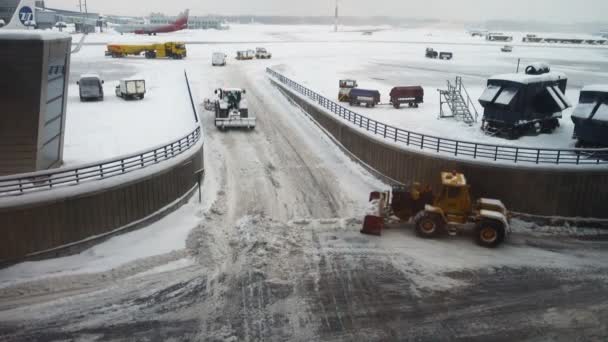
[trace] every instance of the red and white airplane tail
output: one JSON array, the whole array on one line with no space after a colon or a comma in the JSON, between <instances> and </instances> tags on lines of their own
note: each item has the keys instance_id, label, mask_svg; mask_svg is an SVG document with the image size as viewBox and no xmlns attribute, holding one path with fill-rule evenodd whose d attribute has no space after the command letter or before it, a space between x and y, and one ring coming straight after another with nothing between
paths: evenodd
<instances>
[{"instance_id":1,"label":"red and white airplane tail","mask_svg":"<svg viewBox=\"0 0 608 342\"><path fill-rule=\"evenodd\" d=\"M35 14L36 9L34 0L21 0L16 9L11 19L2 29L25 29L37 26L36 25L36 21Z\"/></svg>"}]
</instances>

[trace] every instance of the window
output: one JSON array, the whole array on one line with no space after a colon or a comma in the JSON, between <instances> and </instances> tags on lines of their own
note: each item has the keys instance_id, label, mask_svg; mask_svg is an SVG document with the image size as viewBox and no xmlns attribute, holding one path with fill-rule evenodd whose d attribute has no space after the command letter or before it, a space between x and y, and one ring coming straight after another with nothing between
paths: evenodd
<instances>
[{"instance_id":1,"label":"window","mask_svg":"<svg viewBox=\"0 0 608 342\"><path fill-rule=\"evenodd\" d=\"M496 85L488 85L488 86L479 99L479 101L483 102L492 103L501 89L503 87Z\"/></svg>"}]
</instances>

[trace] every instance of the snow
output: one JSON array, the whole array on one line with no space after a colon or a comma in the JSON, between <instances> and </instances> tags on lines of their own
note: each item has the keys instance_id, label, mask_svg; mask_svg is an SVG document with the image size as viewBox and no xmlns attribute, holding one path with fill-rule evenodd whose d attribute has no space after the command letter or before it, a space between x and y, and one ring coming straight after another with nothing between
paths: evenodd
<instances>
[{"instance_id":1,"label":"snow","mask_svg":"<svg viewBox=\"0 0 608 342\"><path fill-rule=\"evenodd\" d=\"M599 107L594 116L593 115L593 120L608 122L608 104L607 102L603 102Z\"/></svg>"},{"instance_id":2,"label":"snow","mask_svg":"<svg viewBox=\"0 0 608 342\"><path fill-rule=\"evenodd\" d=\"M554 55L558 44L549 46L528 44L517 49L517 55L505 56L500 51L501 42L493 43L470 37L465 32L438 28L385 29L365 37L358 31L332 33L328 26L232 25L229 31L183 31L162 35L163 40L178 40L188 42L188 58L179 61L136 58L113 59L104 56L105 47L100 44L110 41L133 42L159 41L159 37L119 35L114 32L87 35L87 42L77 55L72 55L72 76L96 72L105 79L105 102L79 102L74 79L69 88L65 159L67 166L121 155L162 144L191 132L195 125L183 75L184 68L188 70L196 103L212 95L213 88L247 86L225 76L234 71L249 79L261 95L260 101L276 109L277 120L291 121L296 130L281 133L300 138L310 144L314 160L314 172L334 169L336 188L342 192L331 193L354 215L364 214L369 188L384 189L388 188L345 156L338 146L301 112L297 110L265 79L264 68L271 67L329 98L336 100L339 79L355 78L365 88L379 89L385 95L396 85L422 85L426 91L425 103L418 108L358 108L354 110L374 119L406 129L437 136L489 143L554 147L572 147L572 125L567 112L555 134L508 141L488 136L479 131L479 124L472 127L448 119L438 120L439 101L434 89L445 88L445 81L461 74L474 102L485 91L488 76L514 71L517 58L532 61L549 57L553 68L567 73L570 81L569 98L575 100L582 85L608 76L607 72L596 68L606 59L604 47L559 47L559 56ZM239 139L238 133L218 137L213 154L206 150L206 170L203 207L191 202L162 220L141 230L115 237L80 254L51 260L23 263L0 271L0 288L41 278L87 273L105 272L129 263L138 264L139 259L183 250L189 233L205 221L210 199L227 189L219 181L228 166L218 166L227 157L219 145ZM415 238L412 232L388 231L382 239L367 242L370 253L379 249L400 253L394 260L405 272L412 273L411 263L403 262L409 257L419 261L416 271L428 269L417 281L435 280L423 277L435 271L503 265L568 266L586 263L567 255L521 246L508 245L499 252L471 248L470 241L428 241ZM267 248L251 255L253 263L280 262L281 253L297 242L294 230L309 223L318 232L350 229L348 239L353 240L359 237L358 224L349 226L342 223L355 219L346 216L321 221L314 217L290 218L302 223L276 230L258 229ZM274 59L239 62L231 58L226 68L211 68L212 51L225 51L233 57L233 51L268 43ZM148 96L142 101L125 101L114 96L114 87L120 78L143 77L148 85ZM247 216L237 221L237 242L244 246L255 245L254 221L266 222L256 216ZM190 265L191 260L181 255L167 263L135 272L163 272ZM455 52L452 62L424 59L425 45ZM231 164L231 182L241 174L259 170L245 167L251 156L244 152L238 155L239 164ZM284 184L288 184L291 162L275 176ZM47 196L55 196L65 190L68 196L78 189L90 190L84 185L64 190L58 189ZM277 187L271 190L283 193L281 199L287 199L294 189ZM288 208L289 215L297 211L310 212L310 208ZM215 224L209 230L221 232L227 227ZM275 260L265 259L260 254L270 254ZM305 196L289 200L315 199ZM253 186L258 191L259 176ZM254 140L261 130L249 136ZM228 248L221 243L213 248ZM253 196L239 194L237 199ZM214 44L193 44L197 42L210 42ZM350 250L359 254L366 250Z\"/></svg>"},{"instance_id":3,"label":"snow","mask_svg":"<svg viewBox=\"0 0 608 342\"><path fill-rule=\"evenodd\" d=\"M579 103L576 107L573 112L572 117L575 117L583 119L587 119L591 116L592 112L597 104L597 102L593 101L595 102L587 103Z\"/></svg>"},{"instance_id":4,"label":"snow","mask_svg":"<svg viewBox=\"0 0 608 342\"><path fill-rule=\"evenodd\" d=\"M171 214L145 228L114 237L79 254L71 256L39 261L21 263L4 269L0 269L0 288L49 277L59 277L76 274L104 272L108 271L135 260L165 254L185 248L188 235L192 229L198 226L200 219L197 215L200 209L197 204L192 201Z\"/></svg>"},{"instance_id":5,"label":"snow","mask_svg":"<svg viewBox=\"0 0 608 342\"><path fill-rule=\"evenodd\" d=\"M94 78L101 79L101 77L97 74L89 73L91 74L82 74L80 75L80 79L89 78Z\"/></svg>"},{"instance_id":6,"label":"snow","mask_svg":"<svg viewBox=\"0 0 608 342\"><path fill-rule=\"evenodd\" d=\"M550 72L545 74L537 75L531 75L523 73L517 73L496 75L491 77L490 80L499 80L512 82L517 83L525 84L555 81L566 78L566 74L559 72Z\"/></svg>"},{"instance_id":7,"label":"snow","mask_svg":"<svg viewBox=\"0 0 608 342\"><path fill-rule=\"evenodd\" d=\"M66 33L57 32L40 30L34 30L6 29L2 29L0 32L0 40L36 40L47 41L65 39L71 39L70 35Z\"/></svg>"},{"instance_id":8,"label":"snow","mask_svg":"<svg viewBox=\"0 0 608 342\"><path fill-rule=\"evenodd\" d=\"M608 93L608 84L596 84L594 85L588 85L582 88L584 89L580 90L583 92L601 92Z\"/></svg>"},{"instance_id":9,"label":"snow","mask_svg":"<svg viewBox=\"0 0 608 342\"><path fill-rule=\"evenodd\" d=\"M194 130L196 126L184 76L185 63L171 60L146 60L142 58L126 58L120 61L105 57L100 47L85 47L80 53L72 56L71 79L68 89L68 100L66 118L66 127L64 151L64 165L68 167L138 152L182 138ZM80 74L96 74L104 80L104 101L80 102L77 80ZM143 100L124 100L115 96L115 88L119 80L124 78L145 79L147 93Z\"/></svg>"}]
</instances>

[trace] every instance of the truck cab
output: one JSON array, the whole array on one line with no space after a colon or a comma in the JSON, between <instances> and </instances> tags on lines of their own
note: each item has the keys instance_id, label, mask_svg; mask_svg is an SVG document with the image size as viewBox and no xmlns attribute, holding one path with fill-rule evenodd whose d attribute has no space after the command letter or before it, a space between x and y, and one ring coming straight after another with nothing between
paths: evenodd
<instances>
[{"instance_id":1,"label":"truck cab","mask_svg":"<svg viewBox=\"0 0 608 342\"><path fill-rule=\"evenodd\" d=\"M346 79L344 80L340 80L339 83L339 91L338 100L341 102L349 102L350 100L350 93L352 89L358 87L357 81L355 80L350 79Z\"/></svg>"},{"instance_id":2,"label":"truck cab","mask_svg":"<svg viewBox=\"0 0 608 342\"><path fill-rule=\"evenodd\" d=\"M258 59L270 59L272 56L266 49L262 47L258 47L257 49L256 47L255 57Z\"/></svg>"},{"instance_id":3,"label":"truck cab","mask_svg":"<svg viewBox=\"0 0 608 342\"><path fill-rule=\"evenodd\" d=\"M239 127L253 129L256 124L256 117L249 112L246 97L245 99L246 91L247 90L239 88L219 88L215 90L216 98L214 105L215 117L215 126L220 129L224 129L230 127Z\"/></svg>"},{"instance_id":4,"label":"truck cab","mask_svg":"<svg viewBox=\"0 0 608 342\"><path fill-rule=\"evenodd\" d=\"M103 86L104 82L99 75L93 74L82 74L77 84L79 87L79 95L81 101L94 100L103 100L104 96Z\"/></svg>"}]
</instances>

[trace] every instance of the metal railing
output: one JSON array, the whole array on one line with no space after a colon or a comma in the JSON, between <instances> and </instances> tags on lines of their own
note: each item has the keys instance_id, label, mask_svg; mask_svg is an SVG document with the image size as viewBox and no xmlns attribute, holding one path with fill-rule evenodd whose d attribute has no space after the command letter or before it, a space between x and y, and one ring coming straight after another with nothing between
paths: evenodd
<instances>
[{"instance_id":1,"label":"metal railing","mask_svg":"<svg viewBox=\"0 0 608 342\"><path fill-rule=\"evenodd\" d=\"M422 134L394 127L358 114L338 104L286 77L267 67L266 72L281 83L293 90L307 97L321 106L357 127L392 142L405 144L407 146L429 152L452 156L496 162L525 163L532 164L575 165L608 165L608 149L556 149L495 145L456 140Z\"/></svg>"},{"instance_id":2,"label":"metal railing","mask_svg":"<svg viewBox=\"0 0 608 342\"><path fill-rule=\"evenodd\" d=\"M75 167L5 176L0 178L0 198L4 197L21 195L32 191L49 190L67 186L75 186L85 182L103 180L146 168L171 159L185 152L195 145L201 138L201 127L197 124L196 128L188 135L164 145L152 148L148 150L104 161L81 165ZM192 94L189 90L190 100L193 104ZM196 120L196 110L193 106ZM188 82L186 74L186 82Z\"/></svg>"}]
</instances>

